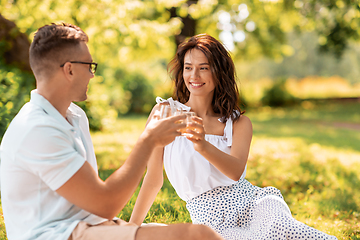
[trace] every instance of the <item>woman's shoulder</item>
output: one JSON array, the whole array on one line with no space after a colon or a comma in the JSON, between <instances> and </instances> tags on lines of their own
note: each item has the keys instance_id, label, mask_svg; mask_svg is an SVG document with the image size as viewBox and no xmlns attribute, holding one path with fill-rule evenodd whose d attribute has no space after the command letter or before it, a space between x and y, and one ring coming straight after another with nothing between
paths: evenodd
<instances>
[{"instance_id":1,"label":"woman's shoulder","mask_svg":"<svg viewBox=\"0 0 360 240\"><path fill-rule=\"evenodd\" d=\"M153 107L150 113L151 116L156 110L160 110L160 106L164 103L156 103Z\"/></svg>"},{"instance_id":2,"label":"woman's shoulder","mask_svg":"<svg viewBox=\"0 0 360 240\"><path fill-rule=\"evenodd\" d=\"M155 104L150 113L147 120L146 125L147 125L150 120L154 115L157 111L160 111L160 104L158 103L156 104Z\"/></svg>"},{"instance_id":3,"label":"woman's shoulder","mask_svg":"<svg viewBox=\"0 0 360 240\"><path fill-rule=\"evenodd\" d=\"M252 123L249 117L245 116L246 115L241 114L239 118L233 123L234 131L238 130L236 129L241 129L245 128L249 129L250 127L252 130Z\"/></svg>"}]
</instances>

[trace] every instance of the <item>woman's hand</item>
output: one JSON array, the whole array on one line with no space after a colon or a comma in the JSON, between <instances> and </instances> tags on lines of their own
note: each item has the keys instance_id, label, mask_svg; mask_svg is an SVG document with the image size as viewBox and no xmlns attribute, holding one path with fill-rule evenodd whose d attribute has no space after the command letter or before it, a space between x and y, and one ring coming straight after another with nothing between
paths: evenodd
<instances>
[{"instance_id":1,"label":"woman's hand","mask_svg":"<svg viewBox=\"0 0 360 240\"><path fill-rule=\"evenodd\" d=\"M192 121L193 122L188 123L187 126L185 133L186 133L186 138L191 141L192 141L194 145L194 149L200 153L203 151L208 143L205 139L205 131L203 123L203 121L200 117L195 116L191 117Z\"/></svg>"}]
</instances>

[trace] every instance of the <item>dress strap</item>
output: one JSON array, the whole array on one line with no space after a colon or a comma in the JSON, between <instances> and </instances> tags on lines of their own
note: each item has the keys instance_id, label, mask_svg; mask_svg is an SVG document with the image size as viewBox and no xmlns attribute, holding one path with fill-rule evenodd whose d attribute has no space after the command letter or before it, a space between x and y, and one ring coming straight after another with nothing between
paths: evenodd
<instances>
[{"instance_id":1,"label":"dress strap","mask_svg":"<svg viewBox=\"0 0 360 240\"><path fill-rule=\"evenodd\" d=\"M161 103L166 103L166 102L170 104L170 106L172 113L173 114L177 109L181 109L186 111L190 111L191 108L183 104L176 100L172 100L174 99L171 97L166 100L160 97L156 97L156 101L158 104Z\"/></svg>"},{"instance_id":2,"label":"dress strap","mask_svg":"<svg viewBox=\"0 0 360 240\"><path fill-rule=\"evenodd\" d=\"M224 138L227 139L227 146L231 147L232 146L233 128L233 122L231 116L230 117L226 119L226 124L224 130ZM240 116L240 112L238 110L234 110L232 114L234 118L238 113ZM218 120L222 123L224 118L219 118Z\"/></svg>"},{"instance_id":3,"label":"dress strap","mask_svg":"<svg viewBox=\"0 0 360 240\"><path fill-rule=\"evenodd\" d=\"M231 147L232 145L233 128L233 122L231 118L231 117L227 119L226 124L224 130L224 137L227 141L227 146Z\"/></svg>"}]
</instances>

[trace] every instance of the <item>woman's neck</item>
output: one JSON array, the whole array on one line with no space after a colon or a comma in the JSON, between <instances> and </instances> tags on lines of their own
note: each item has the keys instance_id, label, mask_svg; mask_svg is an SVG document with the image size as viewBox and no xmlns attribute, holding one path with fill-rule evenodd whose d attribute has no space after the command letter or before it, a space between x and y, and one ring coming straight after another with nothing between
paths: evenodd
<instances>
[{"instance_id":1,"label":"woman's neck","mask_svg":"<svg viewBox=\"0 0 360 240\"><path fill-rule=\"evenodd\" d=\"M208 97L196 96L190 95L190 97L186 105L192 108L190 109L195 112L199 117L203 118L207 116L211 116L215 115L211 103L212 105L212 97Z\"/></svg>"}]
</instances>

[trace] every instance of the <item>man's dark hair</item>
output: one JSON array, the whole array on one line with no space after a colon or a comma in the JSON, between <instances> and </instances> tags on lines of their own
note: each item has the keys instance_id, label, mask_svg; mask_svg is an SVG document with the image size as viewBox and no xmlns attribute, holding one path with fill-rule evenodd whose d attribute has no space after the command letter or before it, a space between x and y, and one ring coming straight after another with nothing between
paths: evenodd
<instances>
[{"instance_id":1,"label":"man's dark hair","mask_svg":"<svg viewBox=\"0 0 360 240\"><path fill-rule=\"evenodd\" d=\"M46 25L38 29L31 44L29 52L30 65L35 77L38 75L45 74L48 76L55 70L53 69L68 61L74 60L70 58L76 54L76 50L81 42L88 43L88 36L84 33L82 29L74 25L66 23L56 24L52 23L51 25Z\"/></svg>"}]
</instances>

